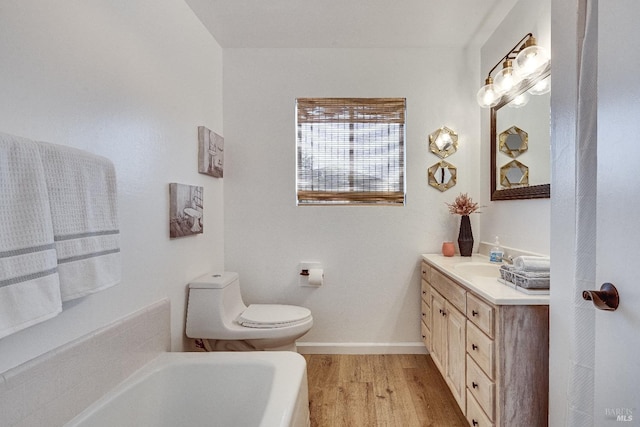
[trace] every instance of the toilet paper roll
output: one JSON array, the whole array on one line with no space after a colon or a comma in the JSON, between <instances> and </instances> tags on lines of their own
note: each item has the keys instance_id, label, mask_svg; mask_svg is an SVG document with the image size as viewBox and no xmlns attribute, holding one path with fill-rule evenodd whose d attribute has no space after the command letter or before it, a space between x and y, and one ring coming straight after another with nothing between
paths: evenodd
<instances>
[{"instance_id":1,"label":"toilet paper roll","mask_svg":"<svg viewBox=\"0 0 640 427\"><path fill-rule=\"evenodd\" d=\"M310 269L309 272L309 276L308 281L309 285L314 286L318 286L322 285L323 281L323 269Z\"/></svg>"}]
</instances>

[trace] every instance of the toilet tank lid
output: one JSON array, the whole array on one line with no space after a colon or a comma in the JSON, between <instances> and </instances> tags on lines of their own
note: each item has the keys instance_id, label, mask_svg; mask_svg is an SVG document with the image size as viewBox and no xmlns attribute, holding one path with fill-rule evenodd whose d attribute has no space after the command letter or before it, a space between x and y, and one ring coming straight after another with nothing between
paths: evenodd
<instances>
[{"instance_id":1,"label":"toilet tank lid","mask_svg":"<svg viewBox=\"0 0 640 427\"><path fill-rule=\"evenodd\" d=\"M220 289L224 288L230 284L234 281L238 279L238 273L234 272L225 272L221 273L210 273L202 276L194 280L189 283L189 289Z\"/></svg>"}]
</instances>

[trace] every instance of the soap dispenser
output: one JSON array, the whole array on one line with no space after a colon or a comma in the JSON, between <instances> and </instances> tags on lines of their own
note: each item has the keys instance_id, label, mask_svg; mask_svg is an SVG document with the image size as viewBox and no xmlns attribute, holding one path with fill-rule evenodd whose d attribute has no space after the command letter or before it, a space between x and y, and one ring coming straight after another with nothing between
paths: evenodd
<instances>
[{"instance_id":1,"label":"soap dispenser","mask_svg":"<svg viewBox=\"0 0 640 427\"><path fill-rule=\"evenodd\" d=\"M489 253L489 261L492 262L497 263L501 263L503 259L503 253L504 253L500 245L498 236L496 236L494 245L491 249Z\"/></svg>"}]
</instances>

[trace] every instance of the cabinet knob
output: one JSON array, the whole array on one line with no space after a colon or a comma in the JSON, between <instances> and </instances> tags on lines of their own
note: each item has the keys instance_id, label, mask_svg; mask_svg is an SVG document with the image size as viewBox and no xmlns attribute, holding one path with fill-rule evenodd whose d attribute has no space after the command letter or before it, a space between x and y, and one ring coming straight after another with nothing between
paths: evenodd
<instances>
[{"instance_id":1,"label":"cabinet knob","mask_svg":"<svg viewBox=\"0 0 640 427\"><path fill-rule=\"evenodd\" d=\"M426 315L427 314L423 312L421 313L422 317L425 317Z\"/></svg>"},{"instance_id":2,"label":"cabinet knob","mask_svg":"<svg viewBox=\"0 0 640 427\"><path fill-rule=\"evenodd\" d=\"M477 350L478 348L479 347L475 344L472 344L472 350Z\"/></svg>"},{"instance_id":3,"label":"cabinet knob","mask_svg":"<svg viewBox=\"0 0 640 427\"><path fill-rule=\"evenodd\" d=\"M475 390L476 389L478 388L478 384L476 382L472 382L472 386Z\"/></svg>"},{"instance_id":4,"label":"cabinet knob","mask_svg":"<svg viewBox=\"0 0 640 427\"><path fill-rule=\"evenodd\" d=\"M479 424L474 418L472 421L472 425L474 426L478 426Z\"/></svg>"},{"instance_id":5,"label":"cabinet knob","mask_svg":"<svg viewBox=\"0 0 640 427\"><path fill-rule=\"evenodd\" d=\"M474 310L472 310L472 316L474 316L474 317L478 315L480 313Z\"/></svg>"},{"instance_id":6,"label":"cabinet knob","mask_svg":"<svg viewBox=\"0 0 640 427\"><path fill-rule=\"evenodd\" d=\"M426 291L422 291L422 294L425 295L426 295Z\"/></svg>"},{"instance_id":7,"label":"cabinet knob","mask_svg":"<svg viewBox=\"0 0 640 427\"><path fill-rule=\"evenodd\" d=\"M425 339L427 337L425 335L421 335L422 339Z\"/></svg>"},{"instance_id":8,"label":"cabinet knob","mask_svg":"<svg viewBox=\"0 0 640 427\"><path fill-rule=\"evenodd\" d=\"M447 312L446 311L442 311L442 316L447 316Z\"/></svg>"}]
</instances>

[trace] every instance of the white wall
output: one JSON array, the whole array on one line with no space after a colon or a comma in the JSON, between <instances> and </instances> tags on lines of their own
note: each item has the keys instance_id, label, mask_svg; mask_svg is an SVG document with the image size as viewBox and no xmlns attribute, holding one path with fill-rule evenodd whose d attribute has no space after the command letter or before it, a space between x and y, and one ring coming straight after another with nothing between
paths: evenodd
<instances>
[{"instance_id":1,"label":"white wall","mask_svg":"<svg viewBox=\"0 0 640 427\"><path fill-rule=\"evenodd\" d=\"M440 251L442 240L456 240L459 218L448 213L445 202L452 202L459 192L479 193L479 113L475 103L475 78L479 66L477 48L470 56L460 48L406 49L224 49L225 171L225 249L226 269L240 272L244 298L249 302L280 302L305 305L313 311L315 325L302 341L321 343L390 343L419 341L419 279L417 267L420 253ZM407 97L407 204L403 207L295 207L295 97ZM446 160L458 167L458 185L444 194L427 185L426 170L440 159L428 152L427 135L444 124L459 133L460 151ZM325 284L317 289L299 287L297 266L300 261L320 261L325 267ZM472 223L477 228L477 214Z\"/></svg>"},{"instance_id":2,"label":"white wall","mask_svg":"<svg viewBox=\"0 0 640 427\"><path fill-rule=\"evenodd\" d=\"M480 218L480 236L483 241L493 242L495 236L499 236L502 245L544 254L550 254L550 199L541 199L517 201L499 201L491 202L490 181L490 117L488 109L483 109L481 115L481 149L480 153L481 171L481 190L482 204L487 206ZM489 71L520 39L530 32L536 37L538 45L551 49L551 0L538 1L520 0L509 13L481 49L481 66L476 91L483 85ZM494 76L501 69L500 65L492 75ZM552 69L554 59L552 54Z\"/></svg>"},{"instance_id":3,"label":"white wall","mask_svg":"<svg viewBox=\"0 0 640 427\"><path fill-rule=\"evenodd\" d=\"M173 349L182 347L186 284L189 280L209 270L223 268L222 181L197 173L197 125L204 125L222 135L222 50L182 0L109 0L50 2L31 0L2 0L0 7L0 131L79 148L108 157L114 162L118 176L123 279L120 285L65 305L63 313L55 318L0 340L0 372L103 326L163 297L171 299ZM169 181L204 186L204 235L172 240L168 238L168 185Z\"/></svg>"}]
</instances>

